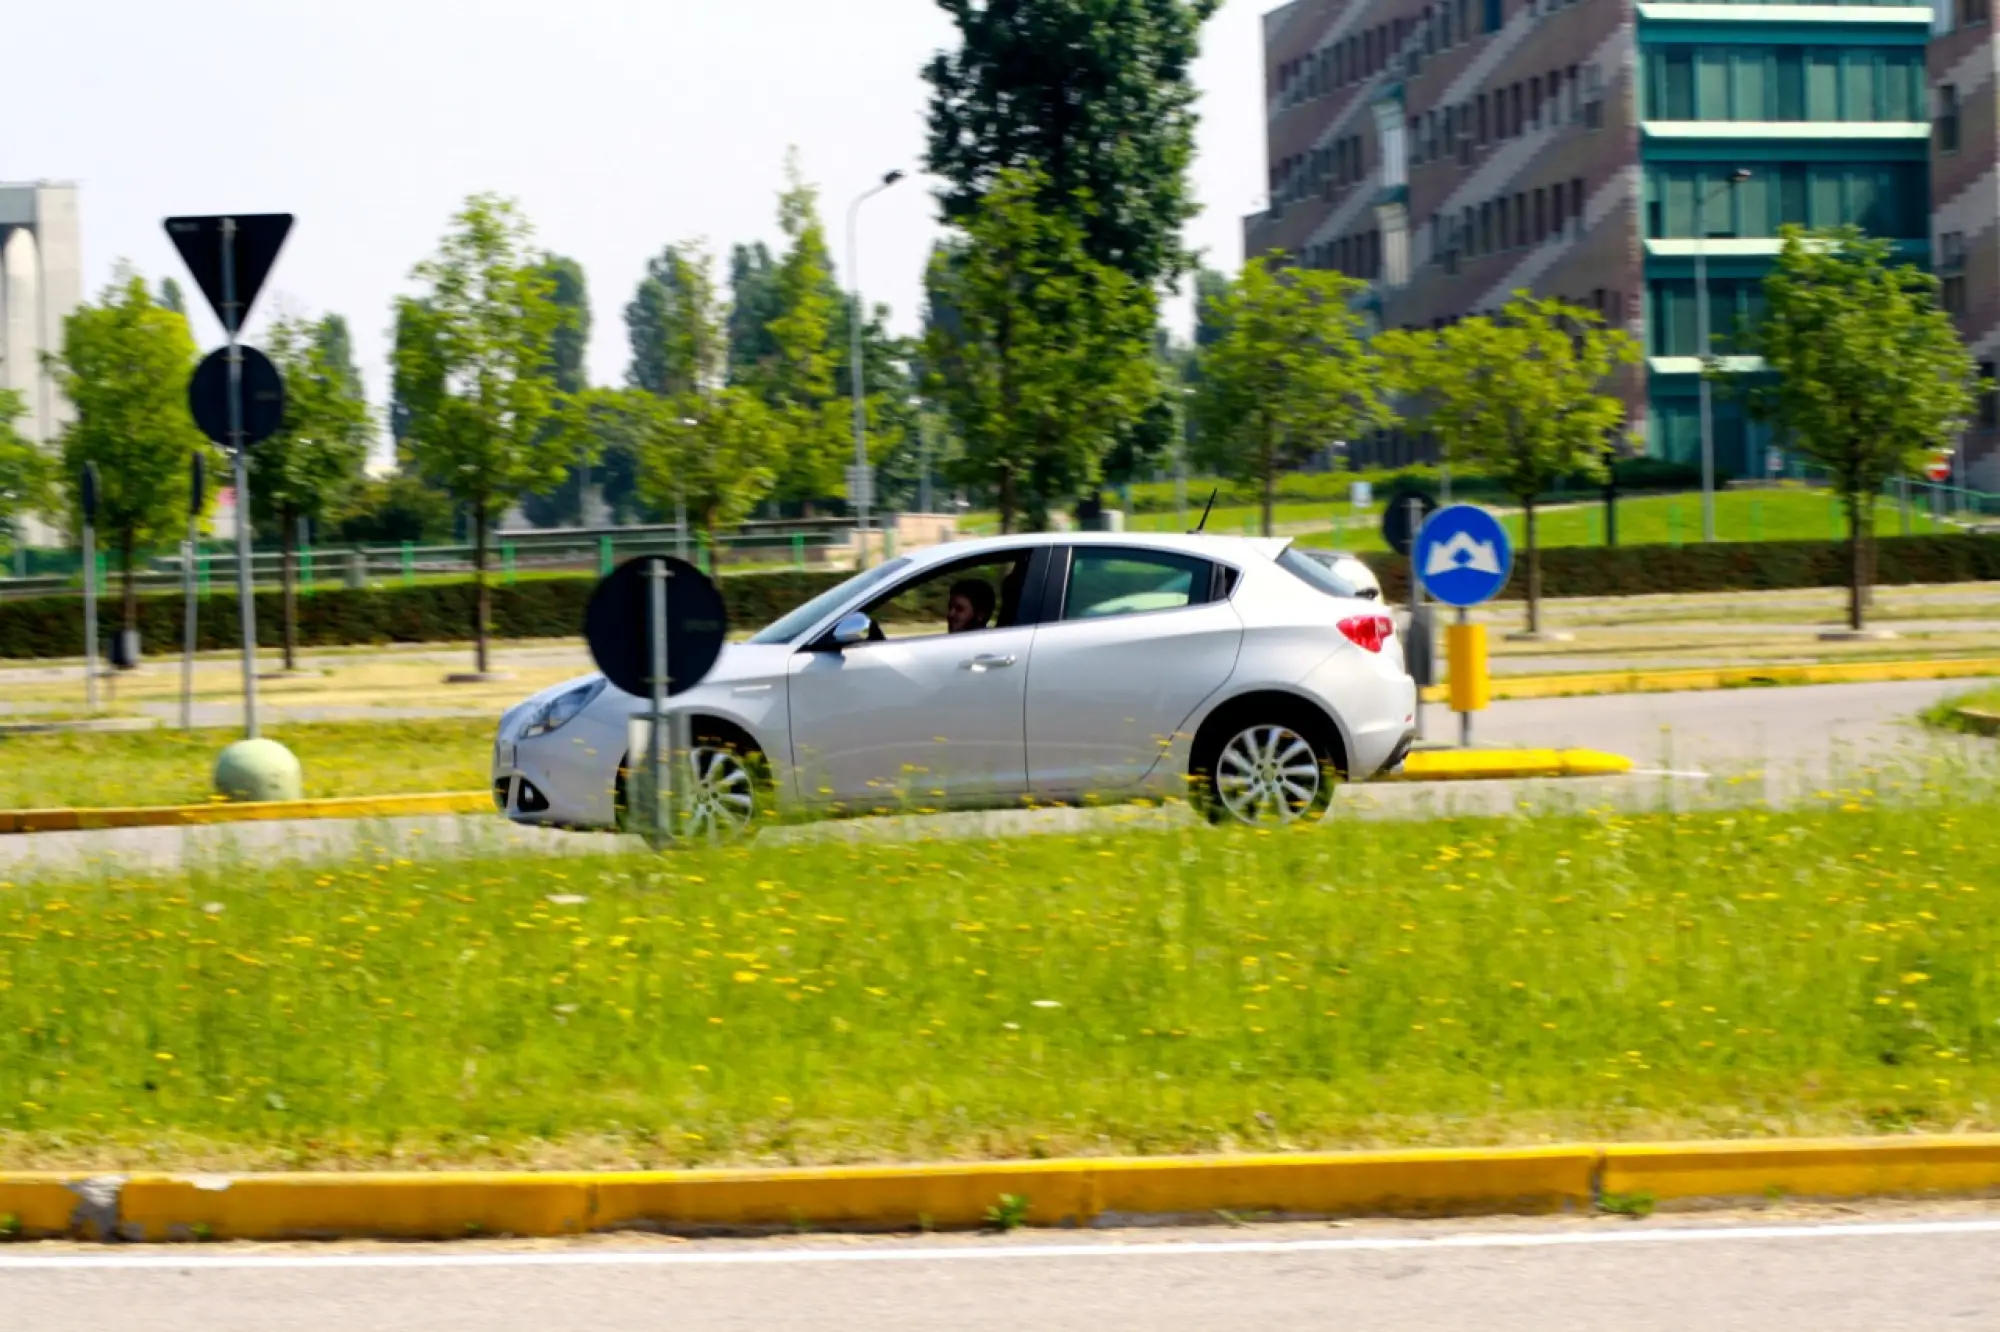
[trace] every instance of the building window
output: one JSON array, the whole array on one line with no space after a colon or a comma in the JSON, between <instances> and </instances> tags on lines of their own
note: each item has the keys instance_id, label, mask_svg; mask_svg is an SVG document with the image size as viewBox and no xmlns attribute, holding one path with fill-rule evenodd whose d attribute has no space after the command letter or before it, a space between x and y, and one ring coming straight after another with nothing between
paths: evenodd
<instances>
[{"instance_id":1,"label":"building window","mask_svg":"<svg viewBox=\"0 0 2000 1332\"><path fill-rule=\"evenodd\" d=\"M1538 187L1533 194L1533 236L1537 244L1545 242L1548 238L1546 203L1547 189Z\"/></svg>"},{"instance_id":2,"label":"building window","mask_svg":"<svg viewBox=\"0 0 2000 1332\"><path fill-rule=\"evenodd\" d=\"M1488 99L1486 93L1479 93L1475 99L1477 143L1483 148L1489 141Z\"/></svg>"},{"instance_id":3,"label":"building window","mask_svg":"<svg viewBox=\"0 0 2000 1332\"><path fill-rule=\"evenodd\" d=\"M1570 182L1570 204L1569 213L1580 230L1585 224L1583 197L1583 182L1581 178L1573 178Z\"/></svg>"},{"instance_id":4,"label":"building window","mask_svg":"<svg viewBox=\"0 0 2000 1332\"><path fill-rule=\"evenodd\" d=\"M1942 272L1956 271L1964 266L1964 238L1962 232L1941 233L1939 240L1938 269Z\"/></svg>"},{"instance_id":5,"label":"building window","mask_svg":"<svg viewBox=\"0 0 2000 1332\"><path fill-rule=\"evenodd\" d=\"M1566 228L1565 196L1563 186L1557 185L1550 190L1551 224L1551 233L1559 239L1564 233Z\"/></svg>"},{"instance_id":6,"label":"building window","mask_svg":"<svg viewBox=\"0 0 2000 1332\"><path fill-rule=\"evenodd\" d=\"M1498 32L1502 25L1502 0L1482 0L1483 18L1483 31L1487 33Z\"/></svg>"},{"instance_id":7,"label":"building window","mask_svg":"<svg viewBox=\"0 0 2000 1332\"><path fill-rule=\"evenodd\" d=\"M1955 317L1963 316L1967 311L1966 288L1966 280L1962 273L1943 277L1941 284L1941 305L1946 313Z\"/></svg>"},{"instance_id":8,"label":"building window","mask_svg":"<svg viewBox=\"0 0 2000 1332\"><path fill-rule=\"evenodd\" d=\"M1990 0L1958 0L1957 9L1958 23L1960 27L1986 23L1990 17Z\"/></svg>"},{"instance_id":9,"label":"building window","mask_svg":"<svg viewBox=\"0 0 2000 1332\"><path fill-rule=\"evenodd\" d=\"M1491 253L1494 248L1494 228L1492 203L1482 203L1479 208L1479 238L1478 248L1481 254Z\"/></svg>"},{"instance_id":10,"label":"building window","mask_svg":"<svg viewBox=\"0 0 2000 1332\"><path fill-rule=\"evenodd\" d=\"M1787 164L1757 172L1738 184L1728 185L1735 162L1703 164L1656 164L1645 168L1644 221L1650 238L1688 239L1703 233L1710 237L1770 238L1786 223L1815 229L1854 225L1880 237L1924 240L1929 234L1925 162Z\"/></svg>"},{"instance_id":11,"label":"building window","mask_svg":"<svg viewBox=\"0 0 2000 1332\"><path fill-rule=\"evenodd\" d=\"M1959 145L1959 106L1956 85L1940 85L1937 90L1937 110L1934 126L1935 141L1938 151L1945 153L1957 152Z\"/></svg>"},{"instance_id":12,"label":"building window","mask_svg":"<svg viewBox=\"0 0 2000 1332\"><path fill-rule=\"evenodd\" d=\"M1981 430L1992 430L2000 427L2000 402L1996 402L1996 388L1984 387L1978 393L1977 425ZM1980 362L1976 368L1982 384L1991 384L1995 379L1996 367L1994 362Z\"/></svg>"}]
</instances>

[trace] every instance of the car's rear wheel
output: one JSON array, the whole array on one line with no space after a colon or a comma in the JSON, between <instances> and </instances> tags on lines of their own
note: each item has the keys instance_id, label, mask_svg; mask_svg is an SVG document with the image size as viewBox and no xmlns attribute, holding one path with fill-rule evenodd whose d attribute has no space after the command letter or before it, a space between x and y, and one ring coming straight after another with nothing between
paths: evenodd
<instances>
[{"instance_id":1,"label":"car's rear wheel","mask_svg":"<svg viewBox=\"0 0 2000 1332\"><path fill-rule=\"evenodd\" d=\"M1242 713L1211 730L1196 755L1192 773L1197 794L1210 820L1255 825L1286 824L1319 818L1329 806L1339 778L1337 757L1324 729L1297 716Z\"/></svg>"}]
</instances>

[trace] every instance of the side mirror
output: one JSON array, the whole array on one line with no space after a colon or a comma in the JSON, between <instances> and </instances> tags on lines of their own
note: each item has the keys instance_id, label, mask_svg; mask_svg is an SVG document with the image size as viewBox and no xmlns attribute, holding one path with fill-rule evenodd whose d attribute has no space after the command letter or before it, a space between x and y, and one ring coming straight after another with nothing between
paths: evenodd
<instances>
[{"instance_id":1,"label":"side mirror","mask_svg":"<svg viewBox=\"0 0 2000 1332\"><path fill-rule=\"evenodd\" d=\"M874 627L869 616L862 612L853 612L840 619L831 631L830 640L834 647L841 648L867 641Z\"/></svg>"}]
</instances>

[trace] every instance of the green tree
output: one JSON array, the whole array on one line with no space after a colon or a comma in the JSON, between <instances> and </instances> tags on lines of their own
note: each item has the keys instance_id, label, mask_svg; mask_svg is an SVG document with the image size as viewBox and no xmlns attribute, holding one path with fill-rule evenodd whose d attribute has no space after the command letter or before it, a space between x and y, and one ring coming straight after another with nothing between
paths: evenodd
<instances>
[{"instance_id":1,"label":"green tree","mask_svg":"<svg viewBox=\"0 0 2000 1332\"><path fill-rule=\"evenodd\" d=\"M835 394L835 367L839 360L835 331L842 302L834 281L824 228L818 214L816 190L803 180L795 151L787 160L787 188L780 198L779 223L788 244L774 271L772 298L773 315L766 327L773 349L747 376L782 428L786 449L778 467L777 498L801 504L809 515L814 501L841 493L843 468L853 458L849 408Z\"/></svg>"},{"instance_id":2,"label":"green tree","mask_svg":"<svg viewBox=\"0 0 2000 1332\"><path fill-rule=\"evenodd\" d=\"M1259 487L1264 535L1272 536L1276 481L1333 443L1388 425L1394 419L1384 400L1381 364L1365 341L1365 316L1353 303L1367 284L1334 272L1297 269L1274 270L1264 258L1248 261L1238 279L1212 300L1212 313L1225 331L1202 350L1195 414L1199 424L1197 461L1223 476Z\"/></svg>"},{"instance_id":3,"label":"green tree","mask_svg":"<svg viewBox=\"0 0 2000 1332\"><path fill-rule=\"evenodd\" d=\"M750 245L736 245L730 259L729 382L742 384L754 375L756 368L776 357L780 351L769 327L781 314L777 280L777 266L768 246L761 242Z\"/></svg>"},{"instance_id":4,"label":"green tree","mask_svg":"<svg viewBox=\"0 0 2000 1332\"><path fill-rule=\"evenodd\" d=\"M1892 242L1866 237L1856 228L1810 234L1788 226L1775 270L1765 281L1766 315L1748 334L1745 351L1763 358L1768 374L1730 377L1745 391L1754 414L1778 427L1791 447L1825 468L1847 511L1850 549L1849 625L1856 633L1864 629L1872 577L1875 498L1890 480L1918 472L1932 452L1950 450L1969 423L1979 392L1990 390L1937 298L1938 280L1912 265L1894 263Z\"/></svg>"},{"instance_id":5,"label":"green tree","mask_svg":"<svg viewBox=\"0 0 2000 1332\"><path fill-rule=\"evenodd\" d=\"M475 626L477 671L489 671L490 590L485 577L491 524L519 498L558 483L574 453L551 445L545 428L559 413L559 395L549 371L564 318L542 256L530 251L531 227L512 202L491 194L469 197L434 256L417 265L411 276L425 287L422 296L400 298L393 356L395 389L410 418L403 446L422 476L452 493L470 512L474 529L476 601Z\"/></svg>"},{"instance_id":6,"label":"green tree","mask_svg":"<svg viewBox=\"0 0 2000 1332\"><path fill-rule=\"evenodd\" d=\"M158 303L162 308L176 314L186 316L186 306L183 290L177 280L168 276L160 284Z\"/></svg>"},{"instance_id":7,"label":"green tree","mask_svg":"<svg viewBox=\"0 0 2000 1332\"><path fill-rule=\"evenodd\" d=\"M354 361L351 331L343 315L328 312L315 326L313 337L315 344L320 350L324 363L339 376L347 392L353 399L365 401L365 390L360 372Z\"/></svg>"},{"instance_id":8,"label":"green tree","mask_svg":"<svg viewBox=\"0 0 2000 1332\"><path fill-rule=\"evenodd\" d=\"M956 478L995 495L1003 531L1011 531L1024 503L1034 524L1045 524L1050 497L1074 495L1095 482L1119 424L1143 409L1152 379L1149 357L1153 324L1151 295L1126 274L1088 257L1082 228L1072 218L1038 208L1044 180L1031 170L1002 174L978 210L965 221L961 242L933 253L928 278L937 315L927 334L925 357L929 378L963 445Z\"/></svg>"},{"instance_id":9,"label":"green tree","mask_svg":"<svg viewBox=\"0 0 2000 1332\"><path fill-rule=\"evenodd\" d=\"M580 264L572 258L550 255L542 267L551 284L551 296L563 315L553 342L553 353L548 370L558 393L572 398L588 388L586 360L591 323L586 277ZM522 508L529 522L543 527L582 523L585 491L591 475L590 457L600 456L589 435L564 437L565 421L551 421L544 429L545 440L553 447L561 447L559 436L583 445L583 454L570 462L559 485L547 493L525 497Z\"/></svg>"},{"instance_id":10,"label":"green tree","mask_svg":"<svg viewBox=\"0 0 2000 1332\"><path fill-rule=\"evenodd\" d=\"M366 478L350 493L332 520L335 539L346 543L423 543L449 540L452 530L452 504L448 495L412 473L400 471L388 477Z\"/></svg>"},{"instance_id":11,"label":"green tree","mask_svg":"<svg viewBox=\"0 0 2000 1332\"><path fill-rule=\"evenodd\" d=\"M373 421L348 364L342 360L338 332L345 328L330 317L313 325L288 317L272 323L265 337L269 352L286 385L283 427L250 452L252 513L263 526L276 529L281 548L284 669L296 669L297 623L295 560L297 526L302 518L316 525L340 510L364 479Z\"/></svg>"},{"instance_id":12,"label":"green tree","mask_svg":"<svg viewBox=\"0 0 2000 1332\"><path fill-rule=\"evenodd\" d=\"M99 473L98 527L117 554L123 582L122 626L131 631L137 628L137 590L133 578L135 556L140 545L180 541L187 513L190 457L211 446L194 426L187 405L187 385L197 358L187 319L155 303L143 279L127 271L104 290L96 304L85 304L65 319L62 352L57 360L63 390L77 413L62 436L62 460L73 516L80 525L79 479L86 462L95 463Z\"/></svg>"},{"instance_id":13,"label":"green tree","mask_svg":"<svg viewBox=\"0 0 2000 1332\"><path fill-rule=\"evenodd\" d=\"M682 321L686 295L675 284L688 267L677 249L671 245L647 261L647 269L624 313L632 356L627 371L627 384L659 395L678 391L682 388L669 382L668 349L675 327Z\"/></svg>"},{"instance_id":14,"label":"green tree","mask_svg":"<svg viewBox=\"0 0 2000 1332\"><path fill-rule=\"evenodd\" d=\"M1194 152L1195 92L1190 76L1202 25L1219 6L1219 0L937 0L959 30L960 48L936 55L924 73L930 85L928 168L947 183L941 197L947 221L966 225L1007 173L1030 168L1040 173L1035 197L1046 211L1062 214L1082 230L1082 250L1093 261L1117 269L1148 290L1177 278L1190 261L1181 241L1183 225L1198 211L1185 177Z\"/></svg>"},{"instance_id":15,"label":"green tree","mask_svg":"<svg viewBox=\"0 0 2000 1332\"><path fill-rule=\"evenodd\" d=\"M1440 330L1393 330L1375 338L1390 387L1409 398L1412 412L1437 439L1447 460L1475 467L1494 479L1524 508L1529 633L1540 633L1541 586L1536 503L1561 477L1579 475L1602 480L1610 440L1626 416L1622 399L1600 391L1620 366L1638 361L1639 345L1624 331L1607 328L1595 312L1557 300L1536 298L1523 291L1515 293L1498 317L1470 317Z\"/></svg>"},{"instance_id":16,"label":"green tree","mask_svg":"<svg viewBox=\"0 0 2000 1332\"><path fill-rule=\"evenodd\" d=\"M45 511L53 503L56 469L53 457L45 450L19 433L12 423L26 412L24 400L18 391L0 389L0 533L17 540L17 524L24 517Z\"/></svg>"},{"instance_id":17,"label":"green tree","mask_svg":"<svg viewBox=\"0 0 2000 1332\"><path fill-rule=\"evenodd\" d=\"M686 245L673 249L661 283L677 294L676 317L666 328L658 364L667 392L655 393L640 389L598 397L599 408L620 418L618 428L635 442L639 496L658 512L683 509L706 533L713 560L721 562L721 531L742 522L772 488L784 446L784 432L774 413L751 390L726 386L729 350L727 315L718 298L711 259L698 246Z\"/></svg>"}]
</instances>

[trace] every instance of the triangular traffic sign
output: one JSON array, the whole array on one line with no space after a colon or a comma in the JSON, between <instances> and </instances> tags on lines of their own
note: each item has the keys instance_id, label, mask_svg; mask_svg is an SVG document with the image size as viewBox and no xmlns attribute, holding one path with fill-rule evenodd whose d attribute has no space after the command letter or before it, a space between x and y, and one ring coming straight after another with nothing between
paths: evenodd
<instances>
[{"instance_id":1,"label":"triangular traffic sign","mask_svg":"<svg viewBox=\"0 0 2000 1332\"><path fill-rule=\"evenodd\" d=\"M227 332L239 333L294 221L291 213L177 217L166 219L166 231ZM233 221L233 304L224 300L223 257L225 221Z\"/></svg>"}]
</instances>

